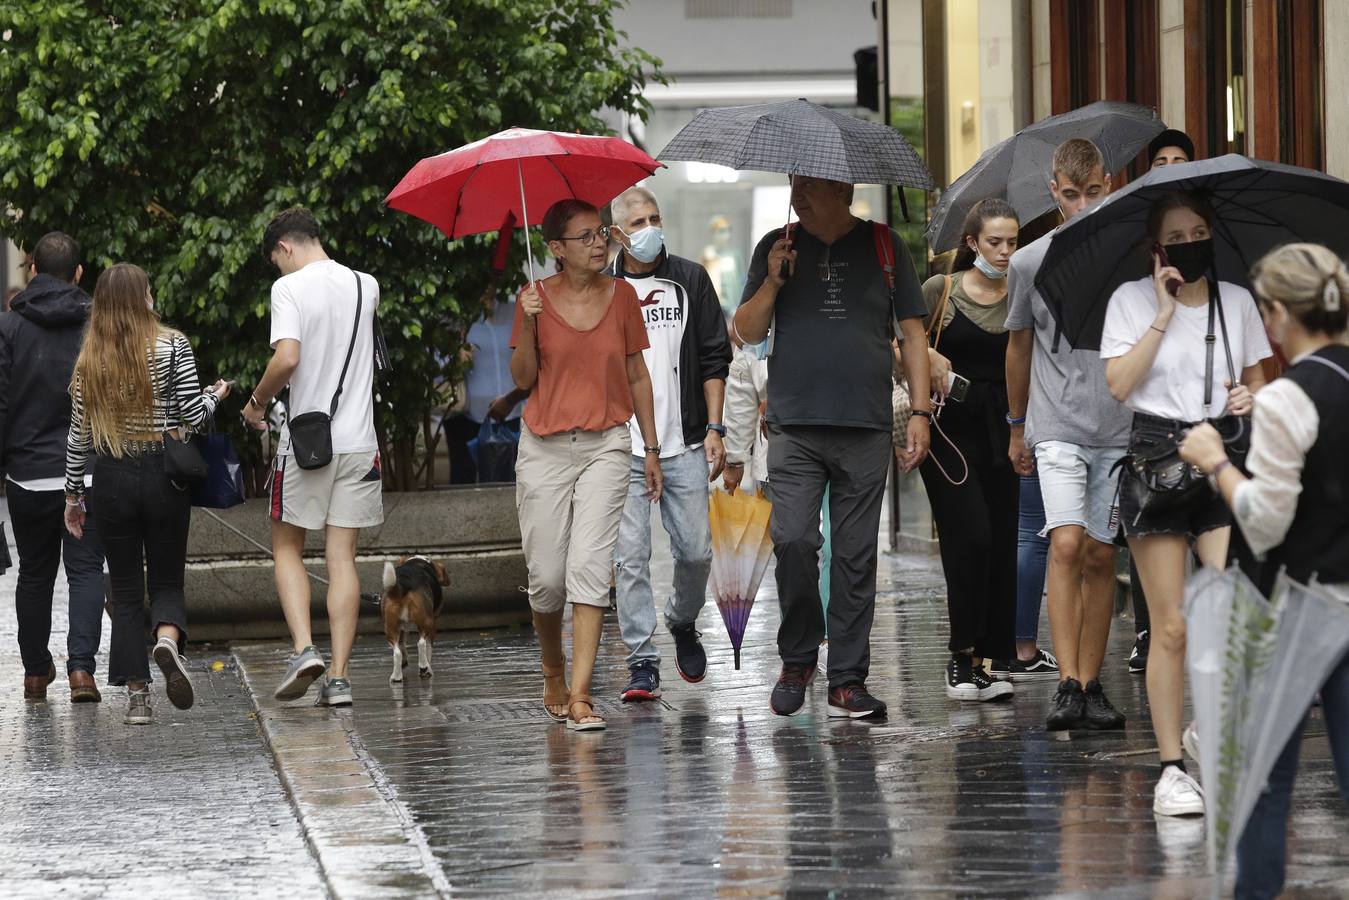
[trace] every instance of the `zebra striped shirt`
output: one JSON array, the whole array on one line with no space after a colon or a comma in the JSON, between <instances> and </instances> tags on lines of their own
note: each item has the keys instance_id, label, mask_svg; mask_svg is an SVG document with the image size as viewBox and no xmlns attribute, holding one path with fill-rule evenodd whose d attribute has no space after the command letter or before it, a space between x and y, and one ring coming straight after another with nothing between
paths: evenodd
<instances>
[{"instance_id":1,"label":"zebra striped shirt","mask_svg":"<svg viewBox=\"0 0 1349 900\"><path fill-rule=\"evenodd\" d=\"M159 435L171 425L176 426L179 422L198 430L212 418L218 401L214 393L201 391L192 349L187 337L175 331L163 331L156 338L151 366L154 384L154 402L149 414L142 413L123 425L124 433L134 435ZM87 458L93 450L91 435L84 432L85 411L79 376L74 379L72 394L71 423L67 441L65 490L67 495L74 496L84 493L84 474Z\"/></svg>"}]
</instances>

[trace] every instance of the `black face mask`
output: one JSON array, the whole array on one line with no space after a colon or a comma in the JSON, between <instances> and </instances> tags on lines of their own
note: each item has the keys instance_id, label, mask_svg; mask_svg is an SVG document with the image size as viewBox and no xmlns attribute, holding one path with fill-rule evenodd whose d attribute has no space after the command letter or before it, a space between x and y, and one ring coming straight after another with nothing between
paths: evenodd
<instances>
[{"instance_id":1,"label":"black face mask","mask_svg":"<svg viewBox=\"0 0 1349 900\"><path fill-rule=\"evenodd\" d=\"M1164 248L1170 264L1178 270L1186 282L1194 282L1211 271L1214 260L1214 241L1210 239L1168 245Z\"/></svg>"}]
</instances>

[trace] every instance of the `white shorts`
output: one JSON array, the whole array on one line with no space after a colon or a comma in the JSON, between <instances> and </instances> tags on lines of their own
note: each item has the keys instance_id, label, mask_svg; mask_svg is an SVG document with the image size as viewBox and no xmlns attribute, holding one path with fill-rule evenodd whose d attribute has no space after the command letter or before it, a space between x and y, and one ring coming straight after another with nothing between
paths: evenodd
<instances>
[{"instance_id":1,"label":"white shorts","mask_svg":"<svg viewBox=\"0 0 1349 900\"><path fill-rule=\"evenodd\" d=\"M273 520L308 530L320 530L328 526L355 528L373 527L383 523L381 466L378 451L336 454L328 465L319 469L304 470L298 466L291 455L277 455L271 479L270 515Z\"/></svg>"},{"instance_id":2,"label":"white shorts","mask_svg":"<svg viewBox=\"0 0 1349 900\"><path fill-rule=\"evenodd\" d=\"M1056 528L1067 525L1082 526L1089 536L1102 543L1113 543L1118 529L1116 519L1119 473L1114 467L1127 451L1123 448L1107 448L1085 447L1061 441L1043 441L1034 447L1045 514L1045 526L1039 536L1044 537Z\"/></svg>"}]
</instances>

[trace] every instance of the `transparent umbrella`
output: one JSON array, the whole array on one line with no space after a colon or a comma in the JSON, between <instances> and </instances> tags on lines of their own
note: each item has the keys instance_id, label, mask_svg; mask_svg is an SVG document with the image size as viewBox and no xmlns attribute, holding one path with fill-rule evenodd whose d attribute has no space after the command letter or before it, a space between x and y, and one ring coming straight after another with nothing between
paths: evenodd
<instances>
[{"instance_id":1,"label":"transparent umbrella","mask_svg":"<svg viewBox=\"0 0 1349 900\"><path fill-rule=\"evenodd\" d=\"M1187 657L1199 744L1199 754L1208 811L1208 854L1214 897L1222 895L1223 872L1265 786L1274 763L1307 711L1317 690L1349 648L1349 606L1329 596L1315 585L1303 586L1280 574L1271 601L1265 599L1245 575L1234 567L1226 572L1205 570L1189 581L1185 605L1188 639Z\"/></svg>"}]
</instances>

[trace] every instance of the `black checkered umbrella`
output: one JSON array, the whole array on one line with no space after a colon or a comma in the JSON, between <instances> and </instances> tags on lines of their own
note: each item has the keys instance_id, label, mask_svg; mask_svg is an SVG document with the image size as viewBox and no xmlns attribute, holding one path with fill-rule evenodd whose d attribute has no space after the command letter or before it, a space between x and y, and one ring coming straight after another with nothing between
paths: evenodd
<instances>
[{"instance_id":1,"label":"black checkered umbrella","mask_svg":"<svg viewBox=\"0 0 1349 900\"><path fill-rule=\"evenodd\" d=\"M900 134L888 126L864 120L803 100L794 100L780 103L706 109L696 115L658 155L662 161L695 161L720 165L739 170L755 170L819 178L852 184L897 184L927 190L935 189L935 182L913 146Z\"/></svg>"}]
</instances>

